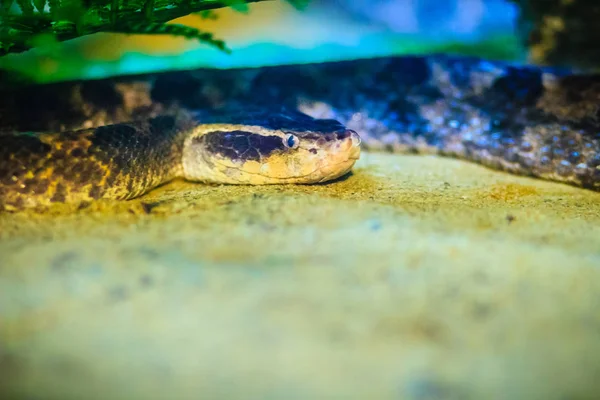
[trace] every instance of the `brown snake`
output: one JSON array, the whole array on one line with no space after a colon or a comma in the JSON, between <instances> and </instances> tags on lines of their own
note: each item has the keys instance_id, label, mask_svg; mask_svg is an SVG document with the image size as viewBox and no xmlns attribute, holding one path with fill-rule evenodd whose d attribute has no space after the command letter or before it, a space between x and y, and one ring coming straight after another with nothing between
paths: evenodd
<instances>
[{"instance_id":1,"label":"brown snake","mask_svg":"<svg viewBox=\"0 0 600 400\"><path fill-rule=\"evenodd\" d=\"M576 74L532 66L518 66L472 58L431 56L423 57L393 57L313 64L227 70L204 69L87 81L2 89L0 108L0 206L9 210L61 202L77 202L103 198L125 199L135 197L177 176L200 181L249 184L322 182L348 173L359 154L359 133L363 150L445 154L506 171L600 191L600 76Z\"/></svg>"}]
</instances>

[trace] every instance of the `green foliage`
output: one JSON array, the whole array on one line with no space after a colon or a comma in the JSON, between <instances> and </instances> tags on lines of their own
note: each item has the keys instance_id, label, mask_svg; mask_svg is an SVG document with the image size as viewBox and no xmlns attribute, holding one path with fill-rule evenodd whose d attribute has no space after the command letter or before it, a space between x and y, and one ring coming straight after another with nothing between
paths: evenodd
<instances>
[{"instance_id":1,"label":"green foliage","mask_svg":"<svg viewBox=\"0 0 600 400\"><path fill-rule=\"evenodd\" d=\"M0 55L12 52L19 52L48 43L63 41L98 32L112 32L132 34L166 34L195 39L224 51L229 51L223 41L215 38L211 33L168 21L193 13L199 13L202 17L214 19L215 15L211 10L224 7L231 7L240 12L248 12L248 3L264 0L224 0L220 1L210 0L0 0ZM310 0L287 0L297 8L304 8Z\"/></svg>"}]
</instances>

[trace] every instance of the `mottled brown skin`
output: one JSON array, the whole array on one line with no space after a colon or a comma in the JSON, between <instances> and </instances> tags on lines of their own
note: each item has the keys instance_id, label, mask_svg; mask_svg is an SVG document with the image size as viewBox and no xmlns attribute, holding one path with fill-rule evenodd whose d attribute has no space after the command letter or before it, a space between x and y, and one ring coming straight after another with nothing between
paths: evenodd
<instances>
[{"instance_id":1,"label":"mottled brown skin","mask_svg":"<svg viewBox=\"0 0 600 400\"><path fill-rule=\"evenodd\" d=\"M9 210L50 205L54 203L82 203L102 198L129 199L140 195L177 175L180 169L181 149L183 142L182 132L189 121L167 115L145 121L94 128L73 132L32 134L4 134L0 136L0 207Z\"/></svg>"},{"instance_id":2,"label":"mottled brown skin","mask_svg":"<svg viewBox=\"0 0 600 400\"><path fill-rule=\"evenodd\" d=\"M0 101L0 131L61 131L143 119L188 109L205 115L206 122L223 108L255 106L276 109L283 106L301 111L314 117L335 119L361 135L364 149L375 151L433 153L457 157L517 174L532 176L600 191L600 75L582 75L531 66L517 66L471 58L430 56L426 57L393 57L315 64L227 70L203 69L185 72L172 72L102 80L4 89ZM24 177L47 159L67 168L81 161L78 153L92 154L89 176L65 176L63 181L34 182L56 192L57 199L61 198L62 187L84 187L91 192L90 199L99 191L113 190L121 198L130 198L140 193L154 178L148 175L141 177L138 169L124 169L118 161L123 154L133 157L152 174L169 174L156 157L137 156L142 146L160 149L152 135L162 136L142 129L135 132L115 132L104 156L94 153L93 138L98 132L89 130L90 138L77 139L63 148L45 147L30 139L22 139L21 145L0 150L0 197L24 201L31 193L19 193L6 171L5 160L20 158ZM262 115L260 123L269 126L270 120ZM111 190L106 187L110 179L123 179L111 182Z\"/></svg>"}]
</instances>

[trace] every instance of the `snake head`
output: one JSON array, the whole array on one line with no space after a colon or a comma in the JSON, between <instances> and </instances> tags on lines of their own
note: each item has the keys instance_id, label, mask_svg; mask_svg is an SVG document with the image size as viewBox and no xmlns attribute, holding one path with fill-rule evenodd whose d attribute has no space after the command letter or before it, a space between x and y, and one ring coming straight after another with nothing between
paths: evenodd
<instances>
[{"instance_id":1,"label":"snake head","mask_svg":"<svg viewBox=\"0 0 600 400\"><path fill-rule=\"evenodd\" d=\"M347 129L337 121L316 119L295 111L251 111L245 110L216 113L201 119L185 142L183 154L183 166L184 176L187 180L234 184L308 184L328 181L347 174L360 156L360 139L357 133Z\"/></svg>"}]
</instances>

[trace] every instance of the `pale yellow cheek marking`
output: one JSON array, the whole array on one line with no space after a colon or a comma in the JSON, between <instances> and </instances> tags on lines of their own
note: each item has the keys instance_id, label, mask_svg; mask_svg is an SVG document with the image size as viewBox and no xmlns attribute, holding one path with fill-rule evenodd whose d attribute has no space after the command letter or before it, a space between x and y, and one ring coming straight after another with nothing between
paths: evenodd
<instances>
[{"instance_id":1,"label":"pale yellow cheek marking","mask_svg":"<svg viewBox=\"0 0 600 400\"><path fill-rule=\"evenodd\" d=\"M270 165L266 163L264 164L262 164L260 168L260 174L265 174L265 175L269 173L270 171Z\"/></svg>"},{"instance_id":2,"label":"pale yellow cheek marking","mask_svg":"<svg viewBox=\"0 0 600 400\"><path fill-rule=\"evenodd\" d=\"M255 161L247 161L243 164L240 164L238 168L242 169L245 172L253 174L259 174L261 169L262 163Z\"/></svg>"},{"instance_id":3,"label":"pale yellow cheek marking","mask_svg":"<svg viewBox=\"0 0 600 400\"><path fill-rule=\"evenodd\" d=\"M231 160L227 158L218 157L214 159L215 163L210 178L212 180L234 183L246 183L257 184L282 182L280 183L300 182L304 181L307 177L315 175L321 175L321 170L325 171L326 169L319 157L308 152L300 151L293 155L274 155L261 161L247 161L242 164Z\"/></svg>"},{"instance_id":4,"label":"pale yellow cheek marking","mask_svg":"<svg viewBox=\"0 0 600 400\"><path fill-rule=\"evenodd\" d=\"M214 178L217 180L222 180L225 182L232 182L241 181L240 176L239 165L235 164L231 160L224 158L217 158L214 167Z\"/></svg>"}]
</instances>

